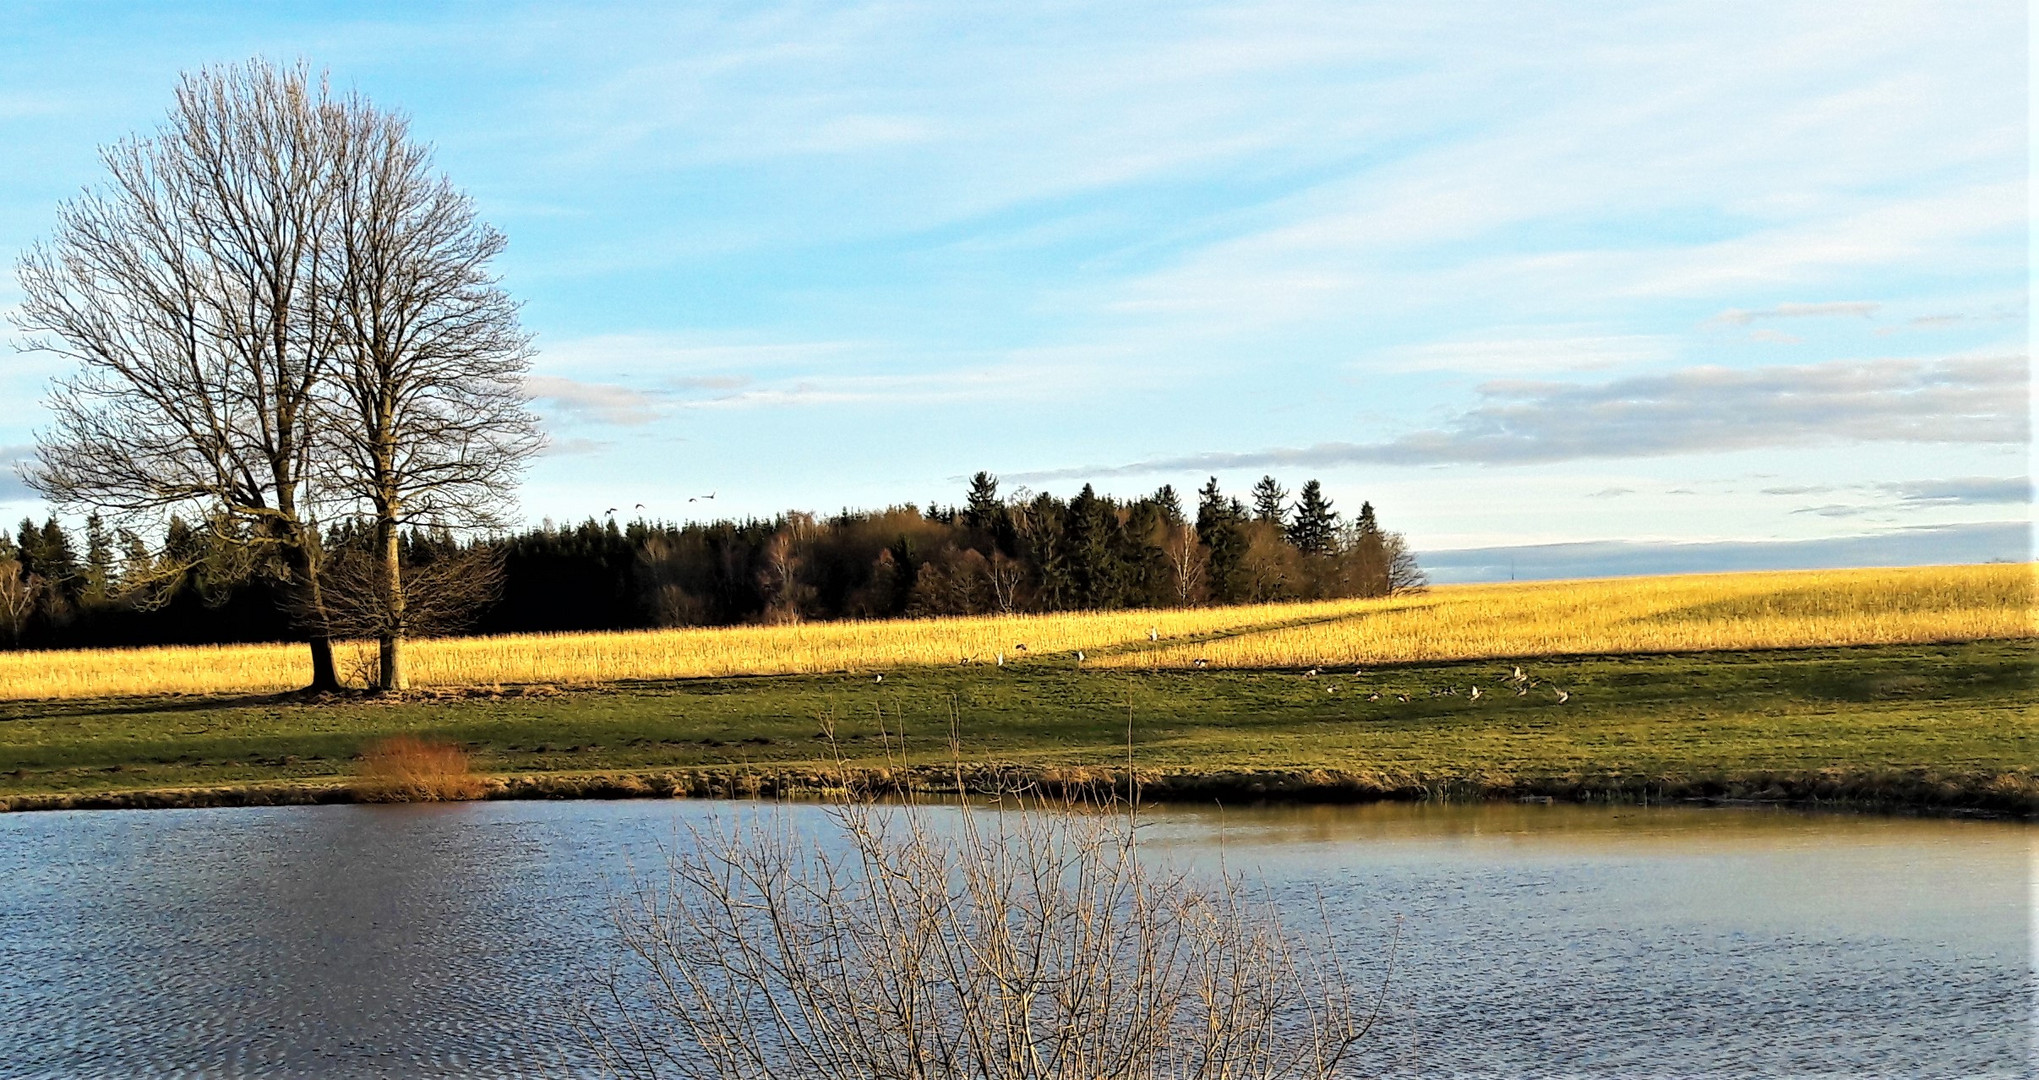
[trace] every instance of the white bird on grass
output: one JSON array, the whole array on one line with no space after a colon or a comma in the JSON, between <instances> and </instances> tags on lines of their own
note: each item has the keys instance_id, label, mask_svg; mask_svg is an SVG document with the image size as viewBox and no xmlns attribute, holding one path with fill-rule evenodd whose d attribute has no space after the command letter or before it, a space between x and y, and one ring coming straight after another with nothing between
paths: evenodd
<instances>
[{"instance_id":1,"label":"white bird on grass","mask_svg":"<svg viewBox=\"0 0 2039 1080\"><path fill-rule=\"evenodd\" d=\"M1478 700L1482 692L1479 687L1475 686L1470 689L1470 696L1471 700Z\"/></svg>"},{"instance_id":2,"label":"white bird on grass","mask_svg":"<svg viewBox=\"0 0 2039 1080\"><path fill-rule=\"evenodd\" d=\"M1158 642L1158 627L1151 627L1149 633L1150 642Z\"/></svg>"},{"instance_id":3,"label":"white bird on grass","mask_svg":"<svg viewBox=\"0 0 2039 1080\"><path fill-rule=\"evenodd\" d=\"M1555 692L1557 696L1556 700L1560 704L1564 704L1569 700L1570 694L1568 691L1559 690Z\"/></svg>"},{"instance_id":4,"label":"white bird on grass","mask_svg":"<svg viewBox=\"0 0 2039 1080\"><path fill-rule=\"evenodd\" d=\"M882 673L875 675L874 682L877 683L882 683L884 679L884 675Z\"/></svg>"}]
</instances>

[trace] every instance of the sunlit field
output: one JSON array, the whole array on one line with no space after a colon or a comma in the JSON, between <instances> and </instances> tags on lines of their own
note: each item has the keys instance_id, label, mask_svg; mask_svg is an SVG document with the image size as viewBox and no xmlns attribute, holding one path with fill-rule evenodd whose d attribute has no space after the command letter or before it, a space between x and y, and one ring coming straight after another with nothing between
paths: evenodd
<instances>
[{"instance_id":1,"label":"sunlit field","mask_svg":"<svg viewBox=\"0 0 2039 1080\"><path fill-rule=\"evenodd\" d=\"M1735 574L1440 587L1395 598L1196 609L448 639L415 642L407 650L414 686L581 685L625 680L849 671L878 673L902 667L1007 664L1147 668L1261 668L1566 655L1940 642L2033 636L2034 566L2007 565ZM0 653L0 699L277 692L310 680L303 645L246 646ZM343 646L342 673L362 667L367 648Z\"/></svg>"},{"instance_id":2,"label":"sunlit field","mask_svg":"<svg viewBox=\"0 0 2039 1080\"><path fill-rule=\"evenodd\" d=\"M2034 634L2034 567L2026 563L1975 566L1729 574L1458 586L1372 602L1349 617L1112 657L1106 662L1121 666L1184 667L1202 660L1210 667L1286 667L1616 653L1646 653L1941 642L2029 637Z\"/></svg>"}]
</instances>

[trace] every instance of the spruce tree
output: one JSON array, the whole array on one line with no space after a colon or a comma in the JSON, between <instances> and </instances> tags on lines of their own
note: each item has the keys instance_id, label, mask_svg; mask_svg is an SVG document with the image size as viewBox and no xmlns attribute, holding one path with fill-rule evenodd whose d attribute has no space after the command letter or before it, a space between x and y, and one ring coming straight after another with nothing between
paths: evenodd
<instances>
[{"instance_id":1,"label":"spruce tree","mask_svg":"<svg viewBox=\"0 0 2039 1080\"><path fill-rule=\"evenodd\" d=\"M1285 524L1288 513L1289 492L1271 475L1265 475L1252 489L1254 520L1272 523L1278 526Z\"/></svg>"},{"instance_id":2,"label":"spruce tree","mask_svg":"<svg viewBox=\"0 0 2039 1080\"><path fill-rule=\"evenodd\" d=\"M998 482L996 476L984 471L979 471L972 477L963 516L965 524L973 531L982 532L992 531L1003 508L998 498Z\"/></svg>"},{"instance_id":3,"label":"spruce tree","mask_svg":"<svg viewBox=\"0 0 2039 1080\"><path fill-rule=\"evenodd\" d=\"M86 528L87 549L80 592L81 599L88 606L101 606L111 597L114 584L114 558L112 541L99 514L93 513L87 517Z\"/></svg>"},{"instance_id":4,"label":"spruce tree","mask_svg":"<svg viewBox=\"0 0 2039 1080\"><path fill-rule=\"evenodd\" d=\"M1291 544L1304 554L1323 555L1332 553L1335 546L1338 515L1333 510L1330 501L1324 497L1320 483L1313 479L1304 484L1293 521L1288 525L1287 536Z\"/></svg>"},{"instance_id":5,"label":"spruce tree","mask_svg":"<svg viewBox=\"0 0 2039 1080\"><path fill-rule=\"evenodd\" d=\"M1184 509L1178 494L1171 484L1163 484L1152 497L1151 501L1157 508L1163 520L1170 526L1181 526L1186 520Z\"/></svg>"},{"instance_id":6,"label":"spruce tree","mask_svg":"<svg viewBox=\"0 0 2039 1080\"><path fill-rule=\"evenodd\" d=\"M1237 600L1241 589L1241 575L1239 571L1248 547L1248 538L1244 532L1245 512L1238 500L1222 496L1215 477L1211 477L1199 494L1197 533L1209 552L1207 578L1211 599L1222 603Z\"/></svg>"}]
</instances>

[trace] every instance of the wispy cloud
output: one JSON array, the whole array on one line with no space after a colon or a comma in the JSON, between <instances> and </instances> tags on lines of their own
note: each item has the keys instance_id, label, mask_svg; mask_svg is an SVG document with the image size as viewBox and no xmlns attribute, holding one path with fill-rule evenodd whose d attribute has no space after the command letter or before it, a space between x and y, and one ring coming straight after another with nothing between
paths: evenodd
<instances>
[{"instance_id":1,"label":"wispy cloud","mask_svg":"<svg viewBox=\"0 0 2039 1080\"><path fill-rule=\"evenodd\" d=\"M0 503L31 501L40 497L20 480L19 470L20 465L33 457L36 448L31 444L0 445Z\"/></svg>"},{"instance_id":2,"label":"wispy cloud","mask_svg":"<svg viewBox=\"0 0 2039 1080\"><path fill-rule=\"evenodd\" d=\"M1796 303L1782 303L1770 308L1755 310L1729 309L1714 317L1713 321L1724 324L1745 326L1759 320L1840 317L1870 318L1880 307L1878 303L1862 301L1840 302Z\"/></svg>"},{"instance_id":3,"label":"wispy cloud","mask_svg":"<svg viewBox=\"0 0 2039 1080\"><path fill-rule=\"evenodd\" d=\"M580 381L558 376L535 375L526 378L526 388L533 398L550 403L559 414L578 421L619 425L642 425L657 418L661 404L657 395L641 390L621 385Z\"/></svg>"},{"instance_id":4,"label":"wispy cloud","mask_svg":"<svg viewBox=\"0 0 2039 1080\"><path fill-rule=\"evenodd\" d=\"M1947 479L1893 482L1876 485L1882 492L1897 496L1903 503L1917 505L1988 505L2029 502L2033 496L2029 477L1963 477Z\"/></svg>"},{"instance_id":5,"label":"wispy cloud","mask_svg":"<svg viewBox=\"0 0 2039 1080\"><path fill-rule=\"evenodd\" d=\"M1391 350L1382 361L1366 365L1372 370L1412 372L1441 371L1492 373L1587 371L1661 362L1674 354L1671 341L1655 335L1553 334L1547 329L1542 334L1441 341Z\"/></svg>"},{"instance_id":6,"label":"wispy cloud","mask_svg":"<svg viewBox=\"0 0 2039 1080\"><path fill-rule=\"evenodd\" d=\"M1032 481L1173 471L1201 471L1295 465L1391 464L1396 465L1473 464L1516 465L1596 458L1646 457L1848 440L1871 442L2018 444L2029 438L2024 357L1956 357L1936 361L1888 360L1742 369L1704 367L1593 384L1495 380L1478 388L1486 403L1457 415L1444 426L1374 443L1324 443L1309 447L1192 455L1102 468L1072 468L1014 475L1016 480Z\"/></svg>"}]
</instances>

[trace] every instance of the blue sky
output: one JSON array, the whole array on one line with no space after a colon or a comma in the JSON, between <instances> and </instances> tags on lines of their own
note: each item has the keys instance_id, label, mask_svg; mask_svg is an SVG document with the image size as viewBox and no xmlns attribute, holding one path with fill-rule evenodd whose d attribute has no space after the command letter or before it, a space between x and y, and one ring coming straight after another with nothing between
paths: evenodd
<instances>
[{"instance_id":1,"label":"blue sky","mask_svg":"<svg viewBox=\"0 0 2039 1080\"><path fill-rule=\"evenodd\" d=\"M251 57L300 58L402 110L512 244L499 267L541 349L533 389L552 443L525 485L524 516L572 518L642 502L655 517L953 500L979 467L1039 490L1193 488L1212 472L1240 494L1259 474L1320 479L1343 510L1368 499L1422 551L1614 543L1624 550L1785 551L1830 562L2023 554L2030 499L2028 26L2022 4L1657 4L1089 4L1085 5L0 4L0 257L48 233L58 203L99 178L96 147L158 123L179 70ZM51 361L0 353L0 459L29 452ZM0 478L0 513L41 512L15 481Z\"/></svg>"}]
</instances>

